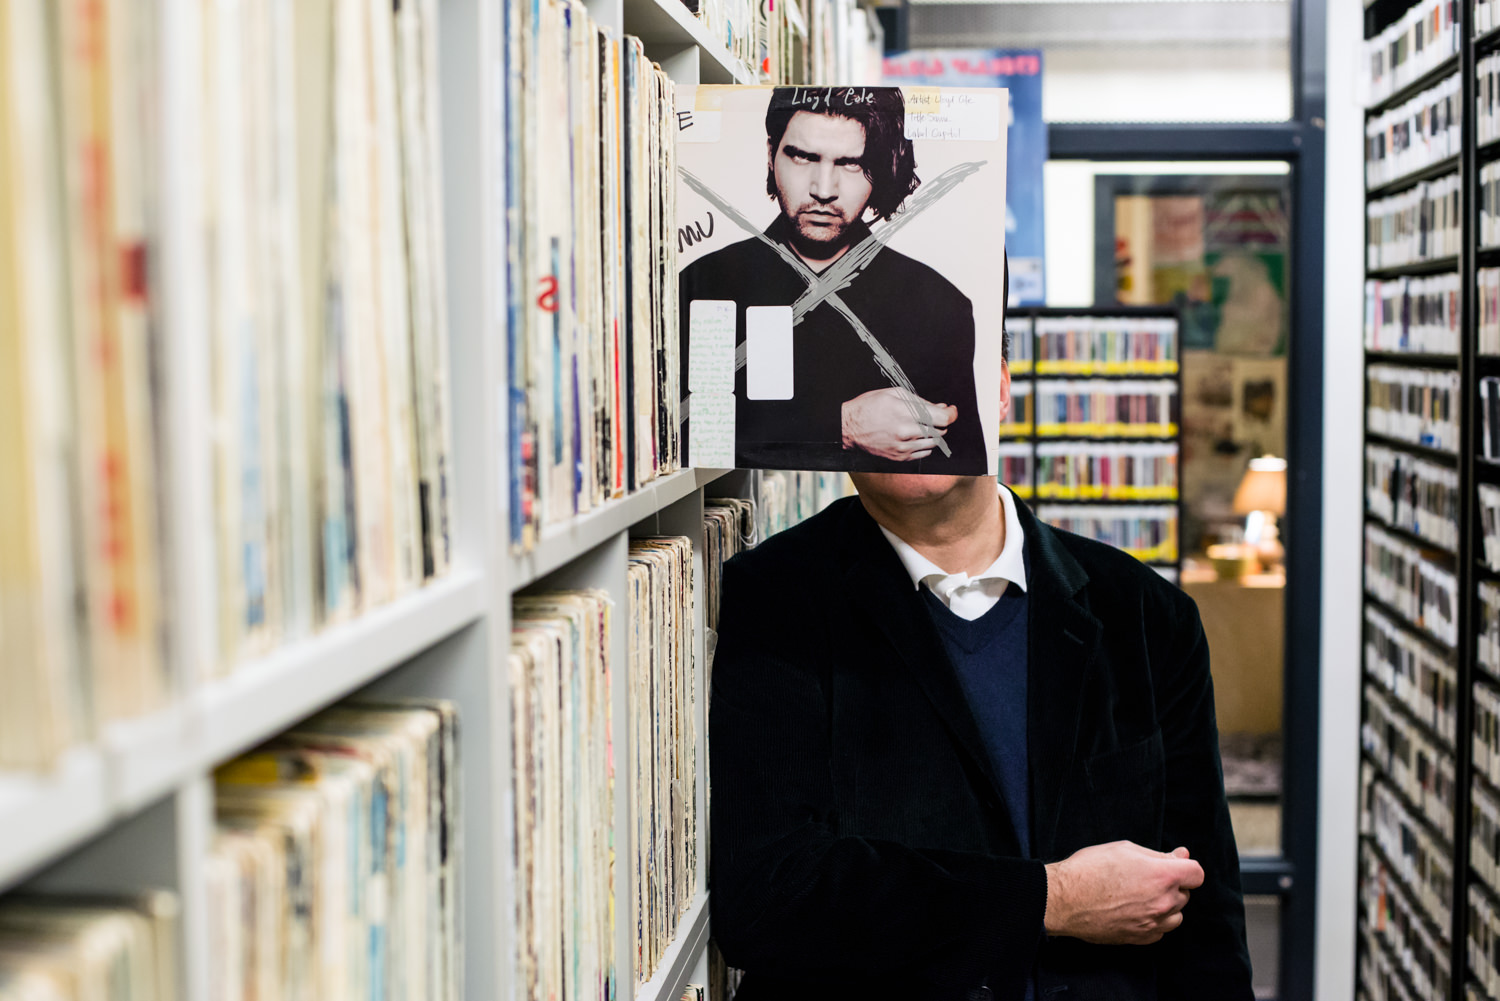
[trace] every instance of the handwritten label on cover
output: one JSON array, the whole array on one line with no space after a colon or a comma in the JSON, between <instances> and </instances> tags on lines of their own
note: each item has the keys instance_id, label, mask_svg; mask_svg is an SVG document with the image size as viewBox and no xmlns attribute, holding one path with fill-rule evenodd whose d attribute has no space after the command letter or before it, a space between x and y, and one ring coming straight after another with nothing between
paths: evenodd
<instances>
[{"instance_id":1,"label":"handwritten label on cover","mask_svg":"<svg viewBox=\"0 0 1500 1001\"><path fill-rule=\"evenodd\" d=\"M907 110L904 135L910 140L991 142L998 139L1007 116L1008 92L1003 89L981 94L970 91L942 91L935 88L913 88L904 92Z\"/></svg>"},{"instance_id":2,"label":"handwritten label on cover","mask_svg":"<svg viewBox=\"0 0 1500 1001\"><path fill-rule=\"evenodd\" d=\"M735 468L734 446L735 440L735 398L732 392L693 392L689 402L689 454L693 466L699 468Z\"/></svg>"},{"instance_id":3,"label":"handwritten label on cover","mask_svg":"<svg viewBox=\"0 0 1500 1001\"><path fill-rule=\"evenodd\" d=\"M713 392L734 393L736 360L735 355L736 303L728 300L693 300L690 304L688 389L690 393Z\"/></svg>"}]
</instances>

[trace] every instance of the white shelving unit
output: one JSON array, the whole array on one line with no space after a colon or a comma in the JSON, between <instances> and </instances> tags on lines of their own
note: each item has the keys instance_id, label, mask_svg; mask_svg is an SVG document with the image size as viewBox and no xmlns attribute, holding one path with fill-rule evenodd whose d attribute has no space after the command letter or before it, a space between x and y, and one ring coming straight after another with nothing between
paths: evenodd
<instances>
[{"instance_id":1,"label":"white shelving unit","mask_svg":"<svg viewBox=\"0 0 1500 1001\"><path fill-rule=\"evenodd\" d=\"M24 888L117 892L158 887L177 891L182 903L182 999L202 1001L210 992L203 860L213 839L213 769L354 691L452 698L460 707L464 997L480 1001L515 997L509 702L505 681L513 596L524 588L604 587L622 603L613 649L615 734L627 727L624 607L628 539L642 535L688 535L695 545L699 876L694 902L654 978L635 991L629 871L617 865L617 968L623 996L645 1001L677 1001L686 982L707 980L708 918L702 519L704 496L748 484L719 470L684 470L544 535L531 553L511 555L507 535L504 269L506 244L500 97L504 81L504 17L499 0L439 0L456 557L450 574L425 588L192 686L174 705L147 717L108 725L93 743L71 750L48 775L0 774L0 892ZM213 525L205 370L203 253L194 243L193 219L168 204L161 260L172 290L165 304L167 449L174 462L164 490L172 511L172 648L183 676L206 679L213 649L208 560ZM729 55L678 0L595 0L592 14L613 31L641 36L649 53L680 83L754 83L752 72ZM193 83L197 10L194 0L158 0L166 14L161 48L163 153L202 144L200 98ZM193 157L162 155L167 190L196 192L205 181ZM631 777L622 760L617 794L617 837L628 838ZM614 743L623 757L629 734Z\"/></svg>"}]
</instances>

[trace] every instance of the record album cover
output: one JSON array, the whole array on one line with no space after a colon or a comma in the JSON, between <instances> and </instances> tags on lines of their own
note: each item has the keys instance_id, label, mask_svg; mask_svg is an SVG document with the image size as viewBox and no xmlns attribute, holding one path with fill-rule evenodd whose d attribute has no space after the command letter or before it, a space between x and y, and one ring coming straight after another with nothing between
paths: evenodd
<instances>
[{"instance_id":1,"label":"record album cover","mask_svg":"<svg viewBox=\"0 0 1500 1001\"><path fill-rule=\"evenodd\" d=\"M995 472L1002 396L1007 90L918 87L682 87L677 98L678 171L676 252L680 271L679 320L687 459L695 466L979 475Z\"/></svg>"}]
</instances>

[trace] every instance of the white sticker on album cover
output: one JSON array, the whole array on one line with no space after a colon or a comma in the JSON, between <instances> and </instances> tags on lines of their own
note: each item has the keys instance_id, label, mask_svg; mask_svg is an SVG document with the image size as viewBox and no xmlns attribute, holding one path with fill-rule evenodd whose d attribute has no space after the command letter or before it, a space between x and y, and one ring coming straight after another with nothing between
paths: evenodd
<instances>
[{"instance_id":1,"label":"white sticker on album cover","mask_svg":"<svg viewBox=\"0 0 1500 1001\"><path fill-rule=\"evenodd\" d=\"M905 138L912 140L994 142L999 138L1003 118L1001 99L1009 95L1004 91L987 94L970 91L939 91L935 89L915 88L907 92L908 109L905 125Z\"/></svg>"},{"instance_id":2,"label":"white sticker on album cover","mask_svg":"<svg viewBox=\"0 0 1500 1001\"><path fill-rule=\"evenodd\" d=\"M746 340L747 348L746 397L751 400L791 400L794 394L793 349L793 315L791 306L764 306L746 308Z\"/></svg>"}]
</instances>

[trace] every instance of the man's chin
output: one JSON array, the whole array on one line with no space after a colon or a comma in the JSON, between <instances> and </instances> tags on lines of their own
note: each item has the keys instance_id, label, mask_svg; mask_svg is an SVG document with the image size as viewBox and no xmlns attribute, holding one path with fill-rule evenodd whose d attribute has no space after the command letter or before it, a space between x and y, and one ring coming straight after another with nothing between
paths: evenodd
<instances>
[{"instance_id":1,"label":"man's chin","mask_svg":"<svg viewBox=\"0 0 1500 1001\"><path fill-rule=\"evenodd\" d=\"M797 249L812 259L826 259L837 253L848 245L848 227L825 227L800 224L794 230Z\"/></svg>"},{"instance_id":2,"label":"man's chin","mask_svg":"<svg viewBox=\"0 0 1500 1001\"><path fill-rule=\"evenodd\" d=\"M903 507L928 503L944 498L958 489L970 487L970 482L978 477L939 474L851 472L850 477L861 495L870 496L887 506Z\"/></svg>"}]
</instances>

